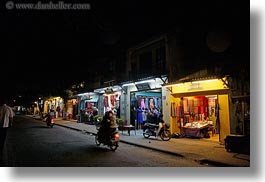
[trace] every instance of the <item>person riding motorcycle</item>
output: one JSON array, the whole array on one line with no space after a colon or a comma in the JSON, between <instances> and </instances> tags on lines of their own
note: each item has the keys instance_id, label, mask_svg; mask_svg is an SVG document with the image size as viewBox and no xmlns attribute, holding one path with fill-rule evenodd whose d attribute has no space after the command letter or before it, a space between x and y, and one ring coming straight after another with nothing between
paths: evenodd
<instances>
[{"instance_id":1,"label":"person riding motorcycle","mask_svg":"<svg viewBox=\"0 0 265 182\"><path fill-rule=\"evenodd\" d=\"M113 112L111 111L107 111L109 112L106 112L101 123L101 126L99 130L99 137L100 141L106 141L108 136L109 136L115 131L116 131L117 126L115 117L113 116Z\"/></svg>"},{"instance_id":2,"label":"person riding motorcycle","mask_svg":"<svg viewBox=\"0 0 265 182\"><path fill-rule=\"evenodd\" d=\"M163 119L163 114L161 114L158 118L158 124L159 126L156 133L156 137L157 137L161 129L162 129L165 122Z\"/></svg>"},{"instance_id":3,"label":"person riding motorcycle","mask_svg":"<svg viewBox=\"0 0 265 182\"><path fill-rule=\"evenodd\" d=\"M46 122L50 122L51 120L51 119L55 118L55 111L52 109L50 109L50 112L43 118L47 118L46 121Z\"/></svg>"}]
</instances>

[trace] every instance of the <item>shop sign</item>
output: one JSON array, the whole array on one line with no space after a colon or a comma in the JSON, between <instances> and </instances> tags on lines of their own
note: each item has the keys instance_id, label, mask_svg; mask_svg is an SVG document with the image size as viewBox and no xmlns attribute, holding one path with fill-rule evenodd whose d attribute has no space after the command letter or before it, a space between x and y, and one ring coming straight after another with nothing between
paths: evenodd
<instances>
[{"instance_id":1,"label":"shop sign","mask_svg":"<svg viewBox=\"0 0 265 182\"><path fill-rule=\"evenodd\" d=\"M149 84L147 83L143 83L142 84L138 84L134 85L136 86L138 90L150 90L151 89Z\"/></svg>"},{"instance_id":2,"label":"shop sign","mask_svg":"<svg viewBox=\"0 0 265 182\"><path fill-rule=\"evenodd\" d=\"M188 87L188 91L193 90L203 89L202 88L202 87L200 83L191 83Z\"/></svg>"}]
</instances>

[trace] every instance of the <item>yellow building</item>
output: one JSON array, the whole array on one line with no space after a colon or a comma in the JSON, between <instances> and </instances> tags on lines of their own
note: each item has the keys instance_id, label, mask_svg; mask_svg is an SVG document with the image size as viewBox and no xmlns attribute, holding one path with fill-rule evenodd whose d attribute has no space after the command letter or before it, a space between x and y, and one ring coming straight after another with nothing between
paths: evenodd
<instances>
[{"instance_id":1,"label":"yellow building","mask_svg":"<svg viewBox=\"0 0 265 182\"><path fill-rule=\"evenodd\" d=\"M206 118L215 126L216 130L217 140L223 142L226 136L230 134L230 125L229 102L229 88L227 87L227 83L226 78L219 79L213 78L180 82L165 84L163 87L163 113L165 121L169 121L170 127L172 133L181 133L181 129L188 123L199 123L206 120Z\"/></svg>"},{"instance_id":2,"label":"yellow building","mask_svg":"<svg viewBox=\"0 0 265 182\"><path fill-rule=\"evenodd\" d=\"M44 101L44 108L43 110L44 114L48 113L50 109L54 109L56 112L56 110L58 106L60 107L60 111L62 111L64 107L64 103L62 98L60 97L52 97ZM58 117L61 117L60 113L56 113L57 118Z\"/></svg>"}]
</instances>

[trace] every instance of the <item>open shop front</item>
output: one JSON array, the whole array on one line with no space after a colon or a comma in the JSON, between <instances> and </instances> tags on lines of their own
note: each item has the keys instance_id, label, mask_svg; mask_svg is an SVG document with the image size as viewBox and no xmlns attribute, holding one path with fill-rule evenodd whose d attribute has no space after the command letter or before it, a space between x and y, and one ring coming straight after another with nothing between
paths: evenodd
<instances>
[{"instance_id":1,"label":"open shop front","mask_svg":"<svg viewBox=\"0 0 265 182\"><path fill-rule=\"evenodd\" d=\"M89 123L93 123L93 117L97 115L98 113L98 103L99 95L95 93L91 92L89 93L87 93L79 94L80 106L79 106L80 108L79 115L80 113L79 122Z\"/></svg>"},{"instance_id":2,"label":"open shop front","mask_svg":"<svg viewBox=\"0 0 265 182\"><path fill-rule=\"evenodd\" d=\"M128 83L124 83L122 86L123 90L121 100L121 107L120 111L122 120L126 122L126 124L130 124L134 126L138 129L143 128L143 124L147 122L150 123L156 123L157 118L163 112L162 85L167 81L167 77L162 77L160 78L147 78L135 81L132 81Z\"/></svg>"},{"instance_id":3,"label":"open shop front","mask_svg":"<svg viewBox=\"0 0 265 182\"><path fill-rule=\"evenodd\" d=\"M161 89L155 89L153 90L141 91L135 92L131 92L130 95L131 97L130 102L131 116L130 114L131 119L130 120L132 125L136 126L136 128L141 129L143 128L143 124L147 122L148 123L154 123L154 124L158 121L156 121L160 114L162 114L162 108Z\"/></svg>"},{"instance_id":4,"label":"open shop front","mask_svg":"<svg viewBox=\"0 0 265 182\"><path fill-rule=\"evenodd\" d=\"M118 85L113 85L115 86L111 86L94 90L94 92L99 94L98 103L98 114L103 117L107 111L111 111L113 112L115 117L118 118L120 117L120 105L121 87Z\"/></svg>"},{"instance_id":5,"label":"open shop front","mask_svg":"<svg viewBox=\"0 0 265 182\"><path fill-rule=\"evenodd\" d=\"M175 133L180 133L182 137L186 137L205 138L212 140L219 141L223 142L225 137L230 134L230 125L229 102L229 95L228 93L229 89L224 87L223 81L218 79L210 79L201 81L180 83L166 86L170 91L170 120L171 132Z\"/></svg>"}]
</instances>

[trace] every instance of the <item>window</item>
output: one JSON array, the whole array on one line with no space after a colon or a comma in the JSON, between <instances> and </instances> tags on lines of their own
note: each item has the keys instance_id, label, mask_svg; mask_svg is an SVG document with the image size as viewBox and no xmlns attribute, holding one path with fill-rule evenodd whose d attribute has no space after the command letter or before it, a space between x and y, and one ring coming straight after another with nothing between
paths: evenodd
<instances>
[{"instance_id":1,"label":"window","mask_svg":"<svg viewBox=\"0 0 265 182\"><path fill-rule=\"evenodd\" d=\"M146 52L140 55L139 58L139 70L140 74L147 73L151 73L152 71L152 52L150 51L148 52Z\"/></svg>"},{"instance_id":2,"label":"window","mask_svg":"<svg viewBox=\"0 0 265 182\"><path fill-rule=\"evenodd\" d=\"M157 49L156 49L155 53L156 57L155 64L157 72L158 71L161 70L159 71L164 71L166 67L166 54L165 47L161 47Z\"/></svg>"}]
</instances>

